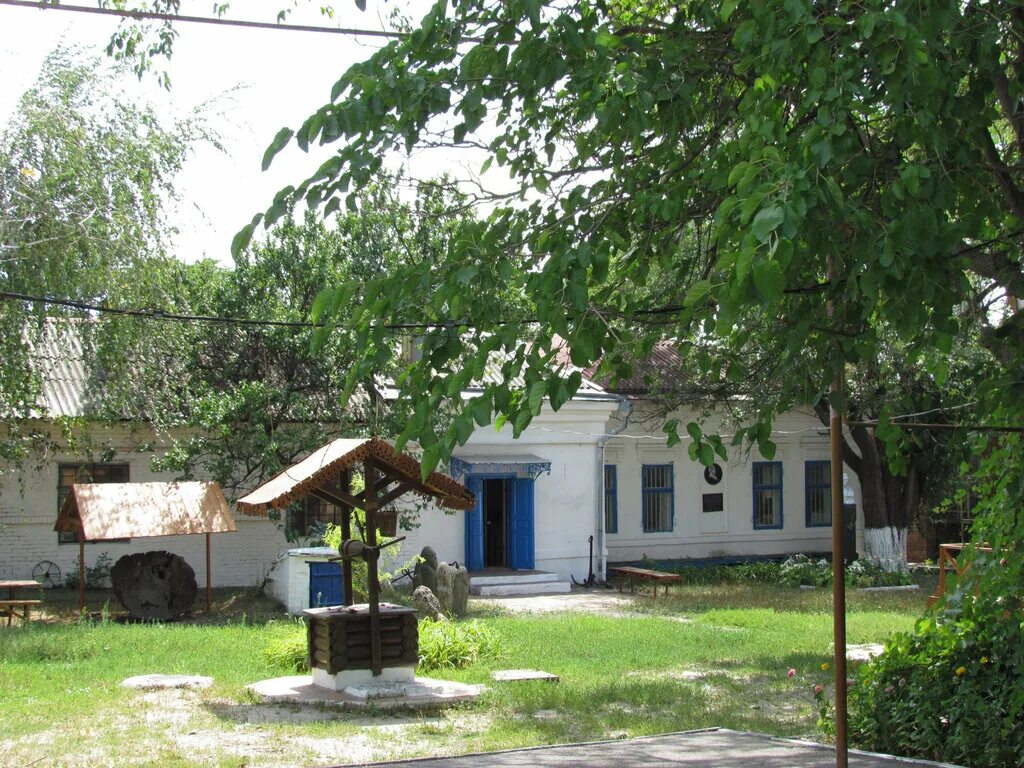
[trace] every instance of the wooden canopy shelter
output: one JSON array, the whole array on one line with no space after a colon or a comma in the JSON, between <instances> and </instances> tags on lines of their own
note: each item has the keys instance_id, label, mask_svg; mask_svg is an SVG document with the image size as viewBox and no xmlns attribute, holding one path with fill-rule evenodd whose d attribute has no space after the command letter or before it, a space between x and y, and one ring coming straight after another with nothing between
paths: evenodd
<instances>
[{"instance_id":1,"label":"wooden canopy shelter","mask_svg":"<svg viewBox=\"0 0 1024 768\"><path fill-rule=\"evenodd\" d=\"M84 610L85 567L84 562L84 544L88 541L195 534L206 534L207 611L211 601L211 533L236 532L236 526L220 486L212 482L147 482L143 483L110 483L74 484L59 513L53 530L76 534L79 544L79 607Z\"/></svg>"},{"instance_id":2,"label":"wooden canopy shelter","mask_svg":"<svg viewBox=\"0 0 1024 768\"><path fill-rule=\"evenodd\" d=\"M367 561L371 651L371 671L376 676L381 674L380 588L377 561L380 548L377 537L381 508L408 493L415 493L447 509L468 510L475 506L475 497L463 485L440 473L432 472L423 481L421 464L410 456L397 451L390 443L375 437L367 439L338 439L322 447L305 459L291 466L237 502L238 511L248 514L265 516L270 508L280 509L308 495L337 506L341 512L344 597L346 607L353 605L351 557L358 556ZM365 542L352 542L351 518L353 509L364 510L366 517ZM352 469L362 467L364 490L353 494L351 485Z\"/></svg>"}]
</instances>

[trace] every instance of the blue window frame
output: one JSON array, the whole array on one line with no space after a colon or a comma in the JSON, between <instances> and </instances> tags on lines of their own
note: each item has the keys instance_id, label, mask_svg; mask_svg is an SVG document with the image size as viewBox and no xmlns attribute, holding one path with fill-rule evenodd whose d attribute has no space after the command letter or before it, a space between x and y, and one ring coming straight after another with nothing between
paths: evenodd
<instances>
[{"instance_id":1,"label":"blue window frame","mask_svg":"<svg viewBox=\"0 0 1024 768\"><path fill-rule=\"evenodd\" d=\"M672 464L663 465L642 465L642 520L644 532L668 532L673 530L674 518L674 468Z\"/></svg>"},{"instance_id":2,"label":"blue window frame","mask_svg":"<svg viewBox=\"0 0 1024 768\"><path fill-rule=\"evenodd\" d=\"M831 526L831 462L827 460L805 461L805 527L818 527Z\"/></svg>"},{"instance_id":3,"label":"blue window frame","mask_svg":"<svg viewBox=\"0 0 1024 768\"><path fill-rule=\"evenodd\" d=\"M753 505L753 529L781 529L783 525L783 468L781 462L754 462L752 473Z\"/></svg>"},{"instance_id":4,"label":"blue window frame","mask_svg":"<svg viewBox=\"0 0 1024 768\"><path fill-rule=\"evenodd\" d=\"M617 473L615 465L606 464L604 467L604 507L605 533L617 533Z\"/></svg>"}]
</instances>

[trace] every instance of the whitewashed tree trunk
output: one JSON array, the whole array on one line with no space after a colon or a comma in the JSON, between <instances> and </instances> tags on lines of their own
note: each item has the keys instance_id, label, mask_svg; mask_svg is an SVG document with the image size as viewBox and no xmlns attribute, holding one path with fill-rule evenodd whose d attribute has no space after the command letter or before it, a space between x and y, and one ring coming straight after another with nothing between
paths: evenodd
<instances>
[{"instance_id":1,"label":"whitewashed tree trunk","mask_svg":"<svg viewBox=\"0 0 1024 768\"><path fill-rule=\"evenodd\" d=\"M864 535L864 546L866 555L877 562L885 570L890 572L907 571L907 544L908 528L884 527L881 528L865 528Z\"/></svg>"}]
</instances>

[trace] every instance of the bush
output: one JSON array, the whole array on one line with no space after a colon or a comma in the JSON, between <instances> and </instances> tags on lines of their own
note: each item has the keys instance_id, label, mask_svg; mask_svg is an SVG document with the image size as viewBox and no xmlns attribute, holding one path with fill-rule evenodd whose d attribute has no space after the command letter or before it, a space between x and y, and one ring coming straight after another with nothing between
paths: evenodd
<instances>
[{"instance_id":1,"label":"bush","mask_svg":"<svg viewBox=\"0 0 1024 768\"><path fill-rule=\"evenodd\" d=\"M494 631L474 621L466 622L439 622L423 619L419 624L419 667L422 671L463 668L479 660L497 658L501 651L500 639ZM270 642L263 653L267 663L273 666L298 672L309 671L307 640L305 625L298 625L294 633Z\"/></svg>"},{"instance_id":2,"label":"bush","mask_svg":"<svg viewBox=\"0 0 1024 768\"><path fill-rule=\"evenodd\" d=\"M690 584L705 585L729 583L779 583L779 563L766 561L760 562L710 566L679 566L672 569L676 573L682 576L684 583Z\"/></svg>"},{"instance_id":3,"label":"bush","mask_svg":"<svg viewBox=\"0 0 1024 768\"><path fill-rule=\"evenodd\" d=\"M895 635L882 655L860 668L858 682L851 688L849 706L851 739L865 749L899 755L921 757L983 768L1008 768L1019 765L1024 748L1024 614L1018 597L1010 607L1004 597L978 595L971 591L953 593L943 609L921 619L912 633Z\"/></svg>"},{"instance_id":4,"label":"bush","mask_svg":"<svg viewBox=\"0 0 1024 768\"><path fill-rule=\"evenodd\" d=\"M496 658L500 655L501 649L500 639L494 631L474 621L464 622L441 622L423 619L419 624L419 668L423 671L428 671L447 668L454 669L463 668L480 660Z\"/></svg>"},{"instance_id":5,"label":"bush","mask_svg":"<svg viewBox=\"0 0 1024 768\"><path fill-rule=\"evenodd\" d=\"M305 627L301 626L291 635L273 640L268 644L264 652L264 657L268 664L299 673L309 671L307 637Z\"/></svg>"},{"instance_id":6,"label":"bush","mask_svg":"<svg viewBox=\"0 0 1024 768\"><path fill-rule=\"evenodd\" d=\"M108 552L103 551L96 559L92 566L86 566L85 573L86 587L90 589L98 589L106 587L109 583L111 570L113 562ZM66 573L64 578L65 586L69 588L77 588L79 584L80 561L77 557L71 570Z\"/></svg>"},{"instance_id":7,"label":"bush","mask_svg":"<svg viewBox=\"0 0 1024 768\"><path fill-rule=\"evenodd\" d=\"M780 583L790 586L806 586L825 587L832 585L832 565L830 561L823 559L815 561L805 555L794 555L786 560L780 567ZM873 587L909 585L913 583L909 573L900 571L892 572L886 571L879 562L869 557L863 557L847 565L845 572L845 582L848 587Z\"/></svg>"}]
</instances>

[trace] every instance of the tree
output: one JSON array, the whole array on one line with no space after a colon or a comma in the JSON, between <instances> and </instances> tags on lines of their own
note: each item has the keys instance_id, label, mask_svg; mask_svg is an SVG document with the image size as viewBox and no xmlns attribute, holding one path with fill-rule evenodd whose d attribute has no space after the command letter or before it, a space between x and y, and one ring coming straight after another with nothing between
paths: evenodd
<instances>
[{"instance_id":1,"label":"tree","mask_svg":"<svg viewBox=\"0 0 1024 768\"><path fill-rule=\"evenodd\" d=\"M375 173L389 152L438 144L483 148L518 186L512 193L483 193L491 213L470 236L456 240L443 265L426 265L362 286L338 287L333 306L363 299L369 310L347 325L374 343L352 377L367 376L381 361L377 351L390 323L428 322L423 361L403 382L403 396L420 405L401 437L421 440L429 466L465 439L474 423L509 419L518 434L548 397L556 408L575 391L579 378L549 370L557 335L567 339L577 366L603 359L607 370L623 375L661 338L709 341L695 359L708 376L722 369L737 383L756 373L741 353L757 332L772 340L771 373L782 388L764 397L755 422L736 433L770 455L770 416L796 403L820 404L832 370L884 362L889 338L896 338L911 370L927 350L938 386L948 374L940 357L989 317L977 311L977 297L993 286L1019 296L1024 290L1020 259L1024 117L1021 107L1023 11L1017 2L942 2L926 7L904 2L750 3L513 0L499 5L465 0L436 3L416 29L341 76L328 103L294 131L283 128L268 151L268 161L288 144L337 143L340 150L315 175L280 193L264 218L273 223L301 199L328 212L356 203L355 191ZM512 355L504 383L490 386L449 425L434 419L442 402L480 372L498 347ZM1021 339L1019 318L982 334L999 361ZM521 295L527 311L511 317L498 312L486 296L500 287ZM712 435L708 447L725 450ZM239 236L243 245L256 221Z\"/></svg>"},{"instance_id":2,"label":"tree","mask_svg":"<svg viewBox=\"0 0 1024 768\"><path fill-rule=\"evenodd\" d=\"M339 151L312 178L283 191L264 217L271 222L299 200L332 211L345 204L391 151L436 143L482 146L517 185L515 192L489 195L490 213L467 237L454 241L443 263L420 266L361 286L341 285L331 294L342 305L361 299L371 310L352 321L323 312L365 336L373 349L385 338L388 324L414 316L429 324L422 361L402 383L402 396L421 404L400 437L422 442L429 467L465 439L472 424L509 420L518 435L547 398L556 409L575 392L579 378L550 368L557 335L565 338L578 367L602 358L607 371L623 375L661 338L699 339L708 353L693 356L709 377L723 369L733 382L752 374L742 353L755 333L772 340L772 377L781 387L765 398L756 422L736 432L771 456L770 416L797 403L820 404L834 369L884 360L887 337L897 338L908 368L927 361L938 385L948 376L942 362L966 327L991 324L975 299L991 286L1021 296L1022 165L1021 52L1024 16L1016 3L799 3L694 2L671 7L650 3L576 2L556 5L524 0L495 4L465 0L452 8L437 3L408 38L396 41L341 76L329 102L295 130L283 129L267 152L270 157L289 144L335 143ZM474 378L499 348L511 357L504 382L489 386L445 428L433 421L434 408ZM496 311L487 297L512 274L528 310L512 318ZM1020 317L986 330L983 339L997 352L1020 345ZM365 377L379 360L365 355L351 375Z\"/></svg>"},{"instance_id":3,"label":"tree","mask_svg":"<svg viewBox=\"0 0 1024 768\"><path fill-rule=\"evenodd\" d=\"M435 187L421 189L413 203L402 202L396 194L399 178L387 176L360 190L360 212L349 212L330 227L309 212L302 221L287 219L236 257L233 270L209 262L187 265L172 261L148 270L137 290L165 314L226 318L226 322L163 322L156 318L105 317L95 326L98 366L104 373L93 394L104 418L146 421L170 437L171 449L156 461L157 468L191 476L213 477L231 494L242 494L330 439L364 433L389 434L403 413L381 409L374 396L379 380L358 380L353 398L347 398L343 387L359 341L341 329L313 347L314 330L307 320L323 285L351 281L362 282L404 268L405 264L434 261L461 225L461 218L447 213L457 202ZM399 338L391 337L388 346L401 347ZM398 374L395 365L381 373Z\"/></svg>"},{"instance_id":4,"label":"tree","mask_svg":"<svg viewBox=\"0 0 1024 768\"><path fill-rule=\"evenodd\" d=\"M165 217L166 206L174 201L174 179L194 142L210 136L197 116L165 127L148 107L126 98L115 89L115 71L68 52L54 52L45 61L37 83L23 97L0 138L0 290L6 294L45 295L99 302L133 286L147 261L165 258L170 230ZM6 297L0 303L0 412L6 421L6 436L2 441L4 456L15 459L25 454L30 436L21 433L15 421L40 412L38 372L29 363L30 347L40 339L47 317L63 317L62 311Z\"/></svg>"}]
</instances>

